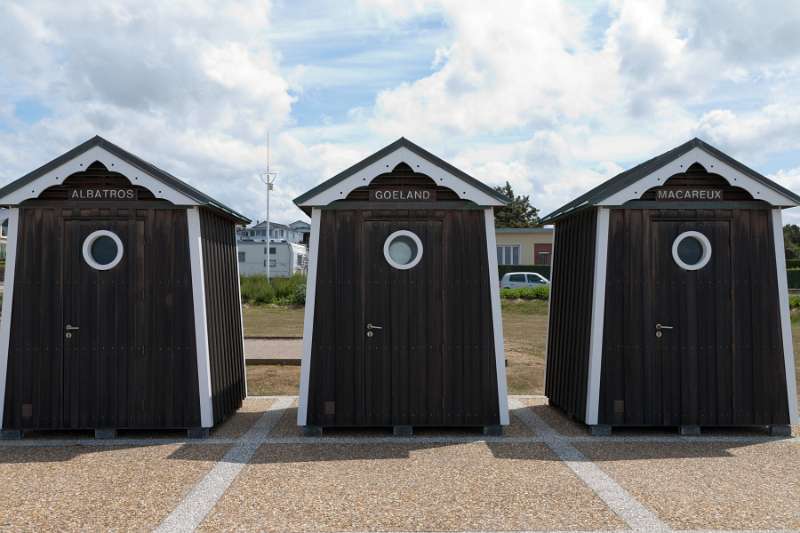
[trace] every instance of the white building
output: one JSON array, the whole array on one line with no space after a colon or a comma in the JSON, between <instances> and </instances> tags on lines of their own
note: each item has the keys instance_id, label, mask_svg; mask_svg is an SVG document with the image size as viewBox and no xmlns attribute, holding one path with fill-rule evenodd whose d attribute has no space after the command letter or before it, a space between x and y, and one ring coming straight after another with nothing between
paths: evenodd
<instances>
[{"instance_id":1,"label":"white building","mask_svg":"<svg viewBox=\"0 0 800 533\"><path fill-rule=\"evenodd\" d=\"M302 243L304 234L310 232L310 225L301 221L297 221L288 226L274 222L270 222L270 239L277 240L283 240L294 243ZM266 222L262 221L257 223L247 228L241 228L237 229L237 241L258 241L262 242L266 241ZM303 225L309 228L307 231L303 231ZM298 224L302 225L296 229L293 227Z\"/></svg>"},{"instance_id":2,"label":"white building","mask_svg":"<svg viewBox=\"0 0 800 533\"><path fill-rule=\"evenodd\" d=\"M263 242L241 241L237 242L237 248L240 274L244 276L266 274L267 259L269 256L271 277L287 277L298 273L305 274L307 266L307 249L305 245L283 241L272 241L268 246Z\"/></svg>"},{"instance_id":3,"label":"white building","mask_svg":"<svg viewBox=\"0 0 800 533\"><path fill-rule=\"evenodd\" d=\"M306 272L308 250L306 245L308 241L307 236L310 231L310 225L302 221L297 221L287 226L279 223L270 222L270 241L268 247L266 241L266 222L258 222L250 227L237 229L237 247L240 275L249 275L266 274L267 261L269 261L271 277L288 277L294 274Z\"/></svg>"}]
</instances>

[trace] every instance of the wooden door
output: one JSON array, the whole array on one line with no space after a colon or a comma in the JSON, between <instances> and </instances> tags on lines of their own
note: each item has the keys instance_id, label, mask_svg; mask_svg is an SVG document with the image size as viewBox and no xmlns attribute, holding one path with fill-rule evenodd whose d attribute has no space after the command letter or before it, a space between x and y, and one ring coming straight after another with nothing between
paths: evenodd
<instances>
[{"instance_id":1,"label":"wooden door","mask_svg":"<svg viewBox=\"0 0 800 533\"><path fill-rule=\"evenodd\" d=\"M645 345L653 350L652 360L649 366L654 373L653 388L647 392L645 413L660 416L661 420L649 419L650 423L669 425L730 425L733 398L730 386L733 363L733 297L731 247L731 225L729 220L666 219L654 218L652 226L653 235L654 295L650 312L643 316L653 324L644 324Z\"/></svg>"},{"instance_id":2,"label":"wooden door","mask_svg":"<svg viewBox=\"0 0 800 533\"><path fill-rule=\"evenodd\" d=\"M63 338L63 426L69 428L112 428L129 425L129 418L127 397L132 395L127 386L136 378L130 374L126 363L144 350L137 343L136 327L145 319L141 314L143 267L142 247L137 245L138 238L143 235L144 221L135 219L104 220L80 219L66 219L64 224L63 323L59 325ZM87 253L101 262L94 266L106 267L115 258L120 244L122 256L112 269L98 269L88 263L84 250L86 241L92 234L98 237L94 245L88 247ZM119 238L119 243L113 242L112 234ZM98 230L111 233L98 236Z\"/></svg>"},{"instance_id":3,"label":"wooden door","mask_svg":"<svg viewBox=\"0 0 800 533\"><path fill-rule=\"evenodd\" d=\"M364 420L367 425L424 425L441 424L444 396L442 339L443 319L442 291L442 222L438 220L367 220L364 225L363 246L364 268L363 335L364 391ZM391 256L399 253L400 267L408 260L414 262L417 254L422 254L412 268L398 268L390 263L386 256ZM388 246L389 236L394 236Z\"/></svg>"}]
</instances>

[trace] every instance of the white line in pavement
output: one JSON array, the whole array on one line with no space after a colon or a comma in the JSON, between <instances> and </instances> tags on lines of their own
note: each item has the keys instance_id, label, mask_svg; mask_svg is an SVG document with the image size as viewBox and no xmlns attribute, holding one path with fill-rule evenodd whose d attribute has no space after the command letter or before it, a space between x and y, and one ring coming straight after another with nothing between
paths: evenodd
<instances>
[{"instance_id":1,"label":"white line in pavement","mask_svg":"<svg viewBox=\"0 0 800 533\"><path fill-rule=\"evenodd\" d=\"M569 442L555 431L549 425L530 409L526 409L519 400L512 399L508 407L515 409L514 414L541 437L548 446L581 480L601 498L612 511L616 514L630 527L635 530L656 532L661 531L670 531L670 528L653 513L632 496L594 463L590 461Z\"/></svg>"},{"instance_id":2,"label":"white line in pavement","mask_svg":"<svg viewBox=\"0 0 800 533\"><path fill-rule=\"evenodd\" d=\"M159 526L155 531L162 532L193 532L202 522L244 467L251 459L261 444L265 442L270 431L293 402L292 398L285 397L276 400L254 425L193 489L189 493L176 508Z\"/></svg>"}]
</instances>

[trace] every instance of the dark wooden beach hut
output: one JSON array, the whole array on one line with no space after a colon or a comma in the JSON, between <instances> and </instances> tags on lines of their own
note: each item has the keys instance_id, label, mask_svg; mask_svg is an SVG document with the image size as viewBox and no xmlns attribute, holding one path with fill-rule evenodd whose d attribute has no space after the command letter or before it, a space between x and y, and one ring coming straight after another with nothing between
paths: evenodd
<instances>
[{"instance_id":1,"label":"dark wooden beach hut","mask_svg":"<svg viewBox=\"0 0 800 533\"><path fill-rule=\"evenodd\" d=\"M797 421L796 387L782 227L782 209L800 205L800 197L697 138L614 177L544 218L556 228L545 391L551 403L591 427L595 433L606 433L614 426L676 426L685 434L697 434L701 427L738 426L768 426L773 434L786 434Z\"/></svg>"},{"instance_id":2,"label":"dark wooden beach hut","mask_svg":"<svg viewBox=\"0 0 800 533\"><path fill-rule=\"evenodd\" d=\"M112 436L120 429L184 428L198 437L239 408L246 393L235 228L247 219L164 171L97 136L1 189L0 206L8 207L8 241L0 339L0 417L4 437L13 438L32 430L94 429L98 436Z\"/></svg>"},{"instance_id":3,"label":"dark wooden beach hut","mask_svg":"<svg viewBox=\"0 0 800 533\"><path fill-rule=\"evenodd\" d=\"M409 141L402 138L297 198L294 202L311 216L312 225L298 424L314 434L322 428L380 426L394 428L396 434L409 434L415 426L475 426L493 434L508 423L508 416L493 208L504 205L507 199L484 184Z\"/></svg>"}]
</instances>

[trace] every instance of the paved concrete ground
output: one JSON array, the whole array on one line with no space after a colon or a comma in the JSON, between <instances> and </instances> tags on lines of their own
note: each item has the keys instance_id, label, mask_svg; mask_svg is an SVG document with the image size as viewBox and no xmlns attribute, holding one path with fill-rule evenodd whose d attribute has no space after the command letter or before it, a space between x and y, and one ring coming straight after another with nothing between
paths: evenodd
<instances>
[{"instance_id":1,"label":"paved concrete ground","mask_svg":"<svg viewBox=\"0 0 800 533\"><path fill-rule=\"evenodd\" d=\"M244 346L245 348L245 355L247 360L296 360L298 365L302 355L302 339L275 339L253 338L246 338Z\"/></svg>"},{"instance_id":2,"label":"paved concrete ground","mask_svg":"<svg viewBox=\"0 0 800 533\"><path fill-rule=\"evenodd\" d=\"M716 433L695 437L679 437L672 432L627 432L619 437L595 438L535 397L511 397L513 424L505 437L486 437L470 431L425 431L412 438L393 437L389 431L331 432L319 438L302 438L294 427L295 397L249 398L240 412L202 441L187 441L178 434L126 435L112 441L98 441L81 434L0 442L0 530L62 530L259 531L551 531L800 530L800 438L774 439L757 432Z\"/></svg>"}]
</instances>

